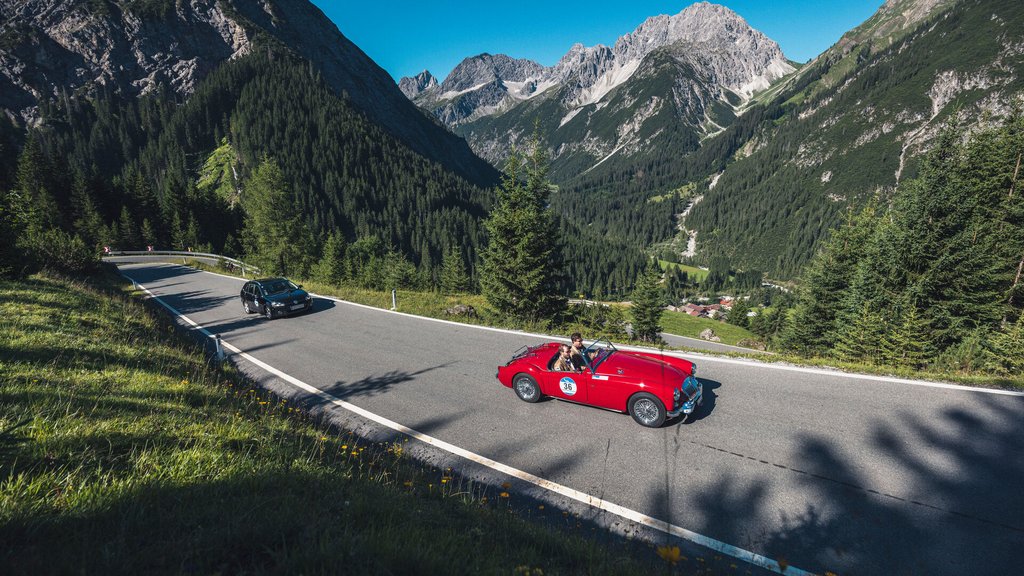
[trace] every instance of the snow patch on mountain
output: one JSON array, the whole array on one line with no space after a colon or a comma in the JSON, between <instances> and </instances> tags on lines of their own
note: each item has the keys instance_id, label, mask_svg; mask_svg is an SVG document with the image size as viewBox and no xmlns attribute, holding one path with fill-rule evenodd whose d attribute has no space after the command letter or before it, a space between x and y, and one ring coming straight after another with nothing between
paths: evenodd
<instances>
[{"instance_id":1,"label":"snow patch on mountain","mask_svg":"<svg viewBox=\"0 0 1024 576\"><path fill-rule=\"evenodd\" d=\"M601 76L594 85L582 92L574 104L579 107L599 102L610 92L630 79L640 66L641 60L634 60L612 70Z\"/></svg>"}]
</instances>

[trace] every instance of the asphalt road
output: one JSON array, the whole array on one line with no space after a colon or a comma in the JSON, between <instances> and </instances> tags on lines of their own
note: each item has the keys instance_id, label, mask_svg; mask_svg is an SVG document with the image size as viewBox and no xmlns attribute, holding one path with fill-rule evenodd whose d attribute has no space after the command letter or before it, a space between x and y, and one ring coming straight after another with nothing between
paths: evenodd
<instances>
[{"instance_id":1,"label":"asphalt road","mask_svg":"<svg viewBox=\"0 0 1024 576\"><path fill-rule=\"evenodd\" d=\"M865 575L916 574L1020 574L1020 553L1024 548L1024 433L1024 396L912 384L694 355L705 390L705 403L690 420L654 430L642 428L625 415L552 400L527 405L495 380L496 368L520 346L542 340L534 336L431 321L318 298L311 314L271 321L244 314L237 296L242 281L166 264L123 265L121 271L186 316L258 360L346 402L476 454L707 537L808 572ZM380 428L240 359L239 364L259 380L369 435ZM594 513L592 521L622 531L644 532L617 517ZM480 468L455 456L436 456L436 462L471 470ZM545 499L544 491L531 484L532 496ZM547 500L575 505L555 493Z\"/></svg>"}]
</instances>

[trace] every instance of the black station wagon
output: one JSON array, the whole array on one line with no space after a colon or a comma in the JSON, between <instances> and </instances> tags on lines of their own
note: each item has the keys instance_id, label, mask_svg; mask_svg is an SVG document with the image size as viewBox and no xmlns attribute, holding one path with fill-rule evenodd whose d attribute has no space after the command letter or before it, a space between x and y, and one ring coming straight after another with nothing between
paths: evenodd
<instances>
[{"instance_id":1,"label":"black station wagon","mask_svg":"<svg viewBox=\"0 0 1024 576\"><path fill-rule=\"evenodd\" d=\"M241 291L240 296L244 310L247 314L260 313L268 319L311 310L312 306L312 299L310 295L292 282L285 278L265 278L246 282Z\"/></svg>"}]
</instances>

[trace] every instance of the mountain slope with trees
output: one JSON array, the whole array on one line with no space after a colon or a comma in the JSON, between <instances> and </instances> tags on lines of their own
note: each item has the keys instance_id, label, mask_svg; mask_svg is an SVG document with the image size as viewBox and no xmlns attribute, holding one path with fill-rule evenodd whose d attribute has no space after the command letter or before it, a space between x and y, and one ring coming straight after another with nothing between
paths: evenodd
<instances>
[{"instance_id":1,"label":"mountain slope with trees","mask_svg":"<svg viewBox=\"0 0 1024 576\"><path fill-rule=\"evenodd\" d=\"M888 196L899 182L917 175L921 155L932 147L943 127L951 118L974 131L1006 115L1024 93L1024 4L987 0L962 0L953 4L906 0L888 3L874 18L802 70L761 105L772 122L759 125L722 171L713 188L704 185L704 199L686 219L685 227L696 230L701 260L725 257L738 267L761 265L774 277L791 278L797 275L833 225L849 207L859 208L877 195ZM922 18L894 39L892 19L903 22L908 9L917 6Z\"/></svg>"},{"instance_id":2,"label":"mountain slope with trees","mask_svg":"<svg viewBox=\"0 0 1024 576\"><path fill-rule=\"evenodd\" d=\"M983 368L1010 373L1019 371L1024 344L1020 328L1024 309L1024 202L1021 165L1024 154L1024 118L1018 109L1002 126L977 132L964 144L962 131L948 126L922 164L916 178L901 182L887 206L877 208L877 199L857 214L851 213L810 264L800 296L778 343L808 355L828 355L840 360L915 369L929 366L952 372L970 372Z\"/></svg>"},{"instance_id":3,"label":"mountain slope with trees","mask_svg":"<svg viewBox=\"0 0 1024 576\"><path fill-rule=\"evenodd\" d=\"M350 275L370 282L381 273L363 274L363 268L373 262L376 269L398 259L412 268L417 282L436 283L444 253L458 252L471 273L484 235L480 223L491 200L495 171L474 156L483 170L455 173L444 163L418 153L416 148L384 126L361 104L373 90L360 97L330 81L345 69L321 67L261 28L245 37L245 49L196 79L186 90L176 90L172 82L158 82L145 95L119 87L117 83L72 85L52 99L39 90L40 101L28 111L32 124L28 131L6 120L0 123L0 146L12 152L0 161L0 175L9 201L23 206L46 205L47 225L75 232L90 246L207 248L235 256L246 252L241 239L250 174L268 158L281 170L280 184L312 236L310 260L319 258L318 244L335 232L350 244L367 248L366 257L346 268ZM180 19L196 18L195 7L169 5L154 16L139 14L140 4L34 2L20 6L4 31L28 29L4 55L18 54L47 33L30 26L52 14L29 16L32 8L46 7L66 16L78 14L90 29L97 26L101 37L112 17ZM216 6L243 30L253 30L252 17L232 13L230 1ZM175 32L188 35L189 31L172 28L144 41L177 43ZM290 12L276 11L279 32L312 25L280 20ZM401 104L423 118L399 93ZM444 154L443 146L435 142L432 152ZM276 4L267 4L267 11L282 8Z\"/></svg>"}]
</instances>

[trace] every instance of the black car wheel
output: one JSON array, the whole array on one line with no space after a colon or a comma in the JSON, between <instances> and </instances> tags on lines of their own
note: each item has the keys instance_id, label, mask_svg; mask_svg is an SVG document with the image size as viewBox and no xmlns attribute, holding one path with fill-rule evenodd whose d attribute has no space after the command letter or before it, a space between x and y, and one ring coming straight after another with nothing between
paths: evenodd
<instances>
[{"instance_id":1,"label":"black car wheel","mask_svg":"<svg viewBox=\"0 0 1024 576\"><path fill-rule=\"evenodd\" d=\"M542 397L538 386L535 380L530 376L526 374L519 374L513 380L513 388L517 396L522 400L526 402L533 403L537 402Z\"/></svg>"},{"instance_id":2,"label":"black car wheel","mask_svg":"<svg viewBox=\"0 0 1024 576\"><path fill-rule=\"evenodd\" d=\"M242 301L243 305L244 311L247 314L251 314L253 311L250 306L248 302L248 301L243 299Z\"/></svg>"},{"instance_id":3,"label":"black car wheel","mask_svg":"<svg viewBox=\"0 0 1024 576\"><path fill-rule=\"evenodd\" d=\"M263 309L263 314L267 320L272 320L273 318L272 310L270 305L268 304L264 304Z\"/></svg>"},{"instance_id":4,"label":"black car wheel","mask_svg":"<svg viewBox=\"0 0 1024 576\"><path fill-rule=\"evenodd\" d=\"M631 397L628 404L628 411L635 421L643 426L654 428L660 427L666 421L666 411L661 401L655 396L649 393L641 392Z\"/></svg>"}]
</instances>

